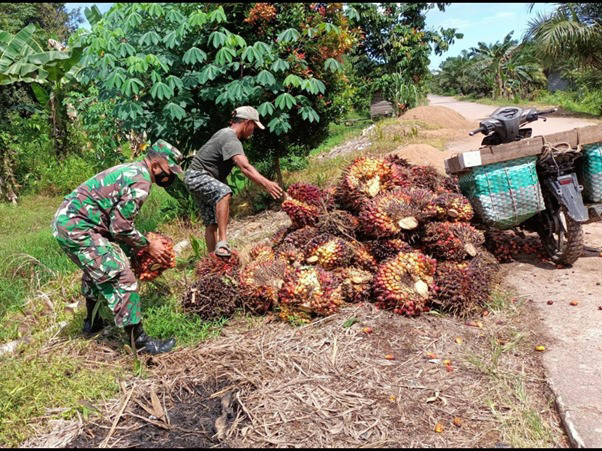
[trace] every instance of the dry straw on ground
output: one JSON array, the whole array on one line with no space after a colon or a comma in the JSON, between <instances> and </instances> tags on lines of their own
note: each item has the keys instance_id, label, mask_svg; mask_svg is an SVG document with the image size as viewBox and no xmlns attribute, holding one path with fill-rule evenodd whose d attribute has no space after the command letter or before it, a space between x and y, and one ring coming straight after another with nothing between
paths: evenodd
<instances>
[{"instance_id":1,"label":"dry straw on ground","mask_svg":"<svg viewBox=\"0 0 602 451\"><path fill-rule=\"evenodd\" d=\"M339 313L299 328L263 319L260 327L244 329L233 325L225 328L223 337L204 343L193 349L185 349L149 360L151 377L143 380L138 379L123 387L121 398L103 406L104 418L86 426L87 435L80 433L78 446L138 446L151 445L170 446L198 443L208 446L257 447L490 447L499 442L514 441L515 445L566 446L555 413L542 401L547 395L542 374L532 372L534 365L529 339L523 339L509 322L492 313L483 320L483 328L471 327L451 318L433 315L412 319L375 309L370 303L347 307ZM543 421L541 436L514 437L531 430L520 427L525 416L533 413ZM192 396L200 404L182 420L175 422L184 401ZM210 407L217 427L207 428L207 417L201 411ZM529 395L523 398L514 392L514 382L520 383ZM42 446L47 443L40 437L29 445ZM436 423L444 425L444 433L434 433ZM155 430L154 434L133 432L149 427ZM455 417L463 420L460 427L453 425ZM500 343L497 355L491 347ZM372 333L365 333L364 327L372 327ZM395 360L386 360L385 355L393 355ZM224 414L226 406L231 414L229 418Z\"/></svg>"}]
</instances>

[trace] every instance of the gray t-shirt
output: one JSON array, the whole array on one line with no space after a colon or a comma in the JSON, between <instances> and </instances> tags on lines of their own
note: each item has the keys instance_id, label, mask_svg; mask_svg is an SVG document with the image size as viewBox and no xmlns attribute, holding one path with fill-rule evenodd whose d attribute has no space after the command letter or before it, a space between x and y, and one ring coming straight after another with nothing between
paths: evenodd
<instances>
[{"instance_id":1,"label":"gray t-shirt","mask_svg":"<svg viewBox=\"0 0 602 451\"><path fill-rule=\"evenodd\" d=\"M215 178L225 183L227 177L230 173L234 164L232 157L236 155L244 155L243 147L234 130L229 127L226 127L216 132L196 153L189 168L193 170L200 170L204 169L211 173Z\"/></svg>"}]
</instances>

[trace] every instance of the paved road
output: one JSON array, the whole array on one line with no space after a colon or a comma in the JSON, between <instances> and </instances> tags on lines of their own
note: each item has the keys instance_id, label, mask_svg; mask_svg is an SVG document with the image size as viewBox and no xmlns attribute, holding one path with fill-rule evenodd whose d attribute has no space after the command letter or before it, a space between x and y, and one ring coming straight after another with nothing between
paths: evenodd
<instances>
[{"instance_id":1,"label":"paved road","mask_svg":"<svg viewBox=\"0 0 602 451\"><path fill-rule=\"evenodd\" d=\"M581 447L602 447L602 309L597 308L602 304L602 223L583 225L586 248L581 257L571 268L559 269L534 259L509 264L509 274L505 283L527 299L532 299L532 314L539 321L541 333L541 343L546 349L543 359L547 380L555 395L568 433L573 445ZM468 102L460 102L450 97L428 96L432 105L444 106L459 112L468 119L477 121L492 112L495 107ZM532 123L534 135L567 130L594 123L580 119L565 117L549 118L546 123L539 121ZM478 148L479 139L452 143L449 150L455 149L470 150ZM577 306L569 305L572 300L580 301ZM550 299L554 303L548 306Z\"/></svg>"},{"instance_id":2,"label":"paved road","mask_svg":"<svg viewBox=\"0 0 602 451\"><path fill-rule=\"evenodd\" d=\"M474 121L474 128L477 128L479 121L489 116L497 107L471 102L458 101L452 97L443 96L429 95L429 105L447 107L461 114L470 121ZM533 136L551 134L593 124L596 122L579 118L561 117L553 117L549 115L545 123L541 120L533 122L529 125L533 130ZM478 149L484 136L480 133L472 137L467 136L465 140L460 141L450 144L446 150L452 153Z\"/></svg>"}]
</instances>

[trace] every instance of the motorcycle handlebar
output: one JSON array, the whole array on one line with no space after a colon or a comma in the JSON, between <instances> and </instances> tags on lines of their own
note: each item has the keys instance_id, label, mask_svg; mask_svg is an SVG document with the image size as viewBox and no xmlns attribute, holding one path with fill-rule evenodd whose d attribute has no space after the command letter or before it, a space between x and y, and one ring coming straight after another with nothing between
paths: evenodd
<instances>
[{"instance_id":1,"label":"motorcycle handlebar","mask_svg":"<svg viewBox=\"0 0 602 451\"><path fill-rule=\"evenodd\" d=\"M483 132L486 130L482 126L478 128L469 132L469 136L473 136L477 133L479 132Z\"/></svg>"},{"instance_id":2,"label":"motorcycle handlebar","mask_svg":"<svg viewBox=\"0 0 602 451\"><path fill-rule=\"evenodd\" d=\"M537 111L537 113L538 115L545 114L553 113L557 111L559 109L557 108L552 108L547 110Z\"/></svg>"}]
</instances>

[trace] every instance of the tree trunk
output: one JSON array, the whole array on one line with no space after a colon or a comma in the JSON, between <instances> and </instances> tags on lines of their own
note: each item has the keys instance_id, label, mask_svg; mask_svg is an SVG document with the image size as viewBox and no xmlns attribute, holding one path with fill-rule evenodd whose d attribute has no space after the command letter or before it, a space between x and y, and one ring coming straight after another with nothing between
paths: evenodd
<instances>
[{"instance_id":1,"label":"tree trunk","mask_svg":"<svg viewBox=\"0 0 602 451\"><path fill-rule=\"evenodd\" d=\"M12 171L13 161L12 156L12 152L9 150L0 149L0 199L5 199L15 205L17 202L17 192L20 186L17 184Z\"/></svg>"},{"instance_id":2,"label":"tree trunk","mask_svg":"<svg viewBox=\"0 0 602 451\"><path fill-rule=\"evenodd\" d=\"M65 118L66 114L64 114L59 89L55 87L55 91L51 94L49 103L51 116L51 121L56 158L59 160L66 154L67 140L67 124Z\"/></svg>"},{"instance_id":3,"label":"tree trunk","mask_svg":"<svg viewBox=\"0 0 602 451\"><path fill-rule=\"evenodd\" d=\"M276 153L273 158L273 165L277 180L277 182L282 188L283 184L283 179L280 164L280 160L278 155Z\"/></svg>"}]
</instances>

